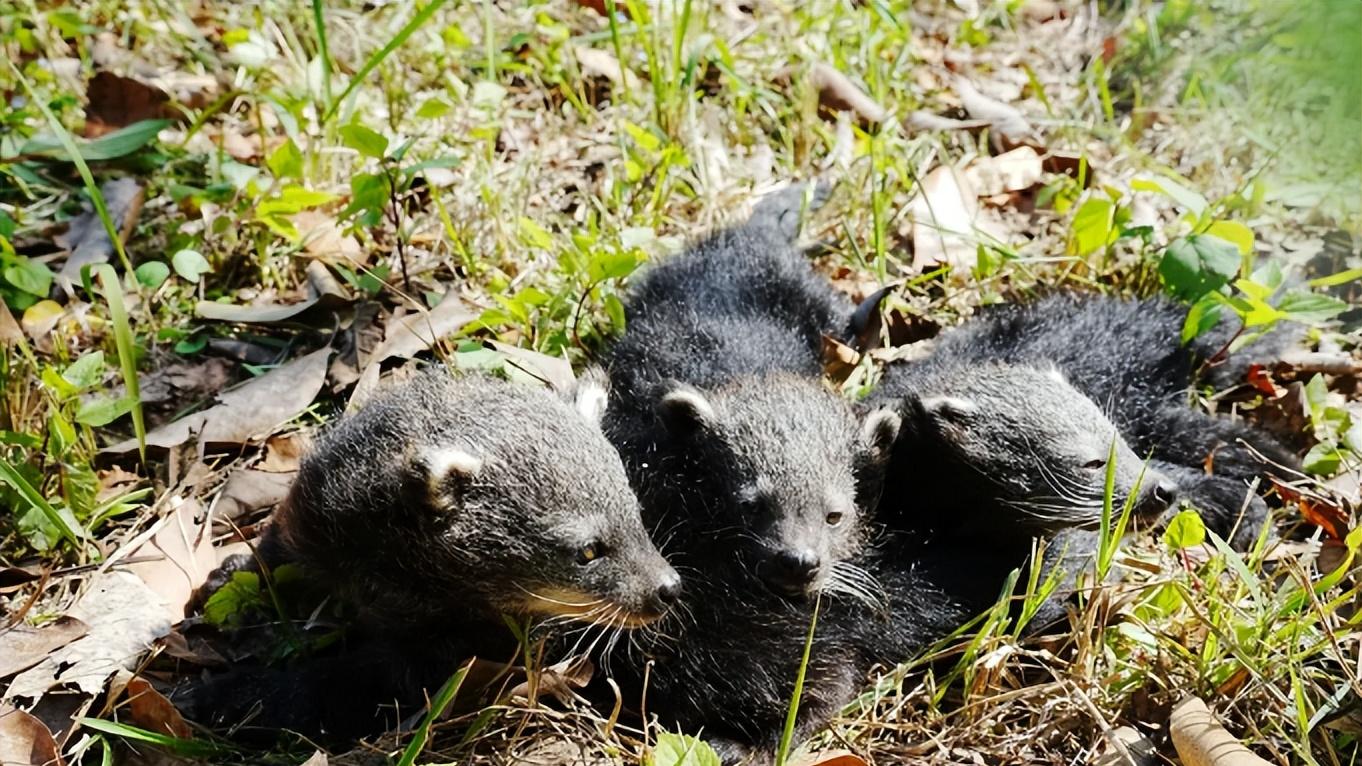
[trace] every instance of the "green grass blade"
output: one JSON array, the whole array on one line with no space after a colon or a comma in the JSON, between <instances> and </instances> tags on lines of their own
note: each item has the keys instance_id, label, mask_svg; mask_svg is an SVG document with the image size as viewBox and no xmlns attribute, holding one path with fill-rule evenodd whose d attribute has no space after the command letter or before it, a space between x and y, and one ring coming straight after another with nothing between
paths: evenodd
<instances>
[{"instance_id":1,"label":"green grass blade","mask_svg":"<svg viewBox=\"0 0 1362 766\"><path fill-rule=\"evenodd\" d=\"M821 605L821 596L815 602L801 661L796 678L794 690L792 695L779 745L775 762L777 766L784 766L790 753L801 698L811 651L812 644L818 620L818 616Z\"/></svg>"},{"instance_id":2,"label":"green grass blade","mask_svg":"<svg viewBox=\"0 0 1362 766\"><path fill-rule=\"evenodd\" d=\"M220 755L233 752L233 749L212 741L193 739L184 739L165 734L160 734L124 724L103 719L82 717L77 722L84 728L134 741L156 745L181 755L192 757L200 757Z\"/></svg>"},{"instance_id":3,"label":"green grass blade","mask_svg":"<svg viewBox=\"0 0 1362 766\"><path fill-rule=\"evenodd\" d=\"M471 660L457 670L438 691L421 723L417 728L411 741L407 746L396 766L412 766L423 750L429 738L429 731L432 724L442 716L447 707L451 704L471 667Z\"/></svg>"},{"instance_id":4,"label":"green grass blade","mask_svg":"<svg viewBox=\"0 0 1362 766\"><path fill-rule=\"evenodd\" d=\"M432 0L424 8L420 9L406 25L381 49L373 54L369 58L355 75L342 93L327 109L321 122L329 122L340 106L380 63L389 55L400 46L436 12L447 0Z\"/></svg>"},{"instance_id":5,"label":"green grass blade","mask_svg":"<svg viewBox=\"0 0 1362 766\"><path fill-rule=\"evenodd\" d=\"M322 0L312 0L312 7L321 63L322 93L324 101L325 112L329 113L333 105L332 94L331 76L333 69L333 63L330 55L323 14Z\"/></svg>"},{"instance_id":6,"label":"green grass blade","mask_svg":"<svg viewBox=\"0 0 1362 766\"><path fill-rule=\"evenodd\" d=\"M126 391L126 396L130 398L134 430L138 443L140 458L145 461L146 432L136 368L135 344L123 298L122 286L111 266L102 263L94 269L99 278L102 290L108 304L115 341Z\"/></svg>"},{"instance_id":7,"label":"green grass blade","mask_svg":"<svg viewBox=\"0 0 1362 766\"><path fill-rule=\"evenodd\" d=\"M79 550L85 532L71 527L68 522L46 498L24 478L17 468L0 457L0 480L9 485L32 506L37 508L58 530L61 534Z\"/></svg>"},{"instance_id":8,"label":"green grass blade","mask_svg":"<svg viewBox=\"0 0 1362 766\"><path fill-rule=\"evenodd\" d=\"M12 62L6 61L10 70L25 90L31 101L42 113L77 169L99 217L126 271L130 273L134 270L127 255L118 229L114 224L93 175L70 134L47 105L34 91L28 81Z\"/></svg>"}]
</instances>

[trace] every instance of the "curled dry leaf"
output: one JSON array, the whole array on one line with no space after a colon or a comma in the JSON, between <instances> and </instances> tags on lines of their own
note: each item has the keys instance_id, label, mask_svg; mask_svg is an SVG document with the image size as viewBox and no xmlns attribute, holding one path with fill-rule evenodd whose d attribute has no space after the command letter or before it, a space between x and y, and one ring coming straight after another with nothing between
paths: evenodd
<instances>
[{"instance_id":1,"label":"curled dry leaf","mask_svg":"<svg viewBox=\"0 0 1362 766\"><path fill-rule=\"evenodd\" d=\"M310 436L302 432L277 435L268 439L265 446L265 455L262 461L256 466L260 471L290 474L297 471L302 457L307 451L311 442Z\"/></svg>"},{"instance_id":2,"label":"curled dry leaf","mask_svg":"<svg viewBox=\"0 0 1362 766\"><path fill-rule=\"evenodd\" d=\"M184 443L197 434L205 447L236 447L258 438L263 438L307 409L320 390L325 379L331 348L325 347L281 366L230 391L221 394L217 405L156 428L147 434L147 446L167 450ZM125 454L137 449L136 439L130 439L103 449L107 453Z\"/></svg>"},{"instance_id":3,"label":"curled dry leaf","mask_svg":"<svg viewBox=\"0 0 1362 766\"><path fill-rule=\"evenodd\" d=\"M69 616L63 616L39 628L21 624L0 633L0 678L6 677L35 665L51 652L86 634L89 628L79 620Z\"/></svg>"},{"instance_id":4,"label":"curled dry leaf","mask_svg":"<svg viewBox=\"0 0 1362 766\"><path fill-rule=\"evenodd\" d=\"M0 704L0 764L7 766L64 766L64 761L50 729L35 716L5 704Z\"/></svg>"},{"instance_id":5,"label":"curled dry leaf","mask_svg":"<svg viewBox=\"0 0 1362 766\"><path fill-rule=\"evenodd\" d=\"M5 302L0 299L0 347L8 348L19 343L23 342L23 331Z\"/></svg>"},{"instance_id":6,"label":"curled dry leaf","mask_svg":"<svg viewBox=\"0 0 1362 766\"><path fill-rule=\"evenodd\" d=\"M888 117L887 111L844 74L832 66L822 62L816 62L809 67L805 77L817 94L820 109L826 114L845 112L855 115L862 124L878 124ZM773 78L778 82L789 83L798 72L798 68L791 66L779 70Z\"/></svg>"},{"instance_id":7,"label":"curled dry leaf","mask_svg":"<svg viewBox=\"0 0 1362 766\"><path fill-rule=\"evenodd\" d=\"M105 263L111 258L115 248L98 215L90 204L81 214L71 221L66 231L54 237L54 243L70 252L60 272L60 276L67 288L79 279L80 271L85 265ZM109 216L118 228L120 239L126 243L138 219L145 199L145 189L132 178L118 178L106 182L99 188Z\"/></svg>"},{"instance_id":8,"label":"curled dry leaf","mask_svg":"<svg viewBox=\"0 0 1362 766\"><path fill-rule=\"evenodd\" d=\"M108 71L100 71L92 78L87 87L86 121L83 134L88 138L94 138L143 120L160 119L174 119L181 115L169 105L169 95L159 88L128 77L124 77Z\"/></svg>"},{"instance_id":9,"label":"curled dry leaf","mask_svg":"<svg viewBox=\"0 0 1362 766\"><path fill-rule=\"evenodd\" d=\"M352 300L326 268L320 261L312 261L307 268L309 299L291 304L270 304L246 305L218 303L213 301L201 301L196 304L195 313L200 318L212 320L248 324L269 324L290 321L302 321L315 312L320 316L351 304Z\"/></svg>"},{"instance_id":10,"label":"curled dry leaf","mask_svg":"<svg viewBox=\"0 0 1362 766\"><path fill-rule=\"evenodd\" d=\"M142 729L163 735L168 735L183 739L191 738L192 731L180 713L171 702L144 678L134 676L127 679L124 691L126 696L127 716L132 723Z\"/></svg>"},{"instance_id":11,"label":"curled dry leaf","mask_svg":"<svg viewBox=\"0 0 1362 766\"><path fill-rule=\"evenodd\" d=\"M954 84L954 89L965 109L972 118L987 121L1007 145L1016 145L1033 138L1033 128L1019 110L1014 107L984 95L968 80L962 77L956 77Z\"/></svg>"},{"instance_id":12,"label":"curled dry leaf","mask_svg":"<svg viewBox=\"0 0 1362 766\"><path fill-rule=\"evenodd\" d=\"M170 514L160 522L152 537L129 554L126 568L138 575L147 586L159 596L159 600L169 616L176 621L185 616L185 606L193 592L201 585L217 564L211 544L207 512L196 499L181 501Z\"/></svg>"},{"instance_id":13,"label":"curled dry leaf","mask_svg":"<svg viewBox=\"0 0 1362 766\"><path fill-rule=\"evenodd\" d=\"M990 124L988 121L979 119L969 120L961 120L942 116L923 110L915 110L905 119L905 125L912 130L925 132L932 131L968 130L985 127Z\"/></svg>"},{"instance_id":14,"label":"curled dry leaf","mask_svg":"<svg viewBox=\"0 0 1362 766\"><path fill-rule=\"evenodd\" d=\"M87 634L63 646L14 678L4 694L4 699L22 698L37 700L55 685L70 685L91 696L102 691L108 678L118 670L129 666L159 637L169 632L172 623L156 595L139 577L128 571L113 569L97 575L69 614L90 627Z\"/></svg>"},{"instance_id":15,"label":"curled dry leaf","mask_svg":"<svg viewBox=\"0 0 1362 766\"><path fill-rule=\"evenodd\" d=\"M1043 174L1042 162L1038 153L1029 146L1022 146L993 157L981 157L971 162L964 171L976 194L985 197L1030 189L1039 183Z\"/></svg>"},{"instance_id":16,"label":"curled dry leaf","mask_svg":"<svg viewBox=\"0 0 1362 766\"><path fill-rule=\"evenodd\" d=\"M1195 697L1188 697L1176 705L1170 714L1169 729L1175 748L1185 766L1268 766L1269 762L1254 754L1227 731L1213 716L1203 701Z\"/></svg>"},{"instance_id":17,"label":"curled dry leaf","mask_svg":"<svg viewBox=\"0 0 1362 766\"><path fill-rule=\"evenodd\" d=\"M370 256L353 236L344 236L333 217L317 210L304 210L291 217L302 238L304 251L309 255L326 260L346 262L351 268L367 266Z\"/></svg>"},{"instance_id":18,"label":"curled dry leaf","mask_svg":"<svg viewBox=\"0 0 1362 766\"><path fill-rule=\"evenodd\" d=\"M434 345L477 318L480 312L451 289L433 309L412 314L388 323L383 341L370 356L351 395L348 406L352 408L363 402L373 391L378 383L381 362L394 357L410 358Z\"/></svg>"},{"instance_id":19,"label":"curled dry leaf","mask_svg":"<svg viewBox=\"0 0 1362 766\"><path fill-rule=\"evenodd\" d=\"M822 356L824 372L832 382L839 384L846 380L855 369L860 360L861 356L856 350L825 334L822 338Z\"/></svg>"},{"instance_id":20,"label":"curled dry leaf","mask_svg":"<svg viewBox=\"0 0 1362 766\"><path fill-rule=\"evenodd\" d=\"M951 166L939 166L922 179L920 191L910 204L909 212L912 220L912 238L914 249L913 268L921 271L941 264L970 270L976 264L978 243L982 240L1002 238L995 223L981 214L976 192L967 177Z\"/></svg>"}]
</instances>

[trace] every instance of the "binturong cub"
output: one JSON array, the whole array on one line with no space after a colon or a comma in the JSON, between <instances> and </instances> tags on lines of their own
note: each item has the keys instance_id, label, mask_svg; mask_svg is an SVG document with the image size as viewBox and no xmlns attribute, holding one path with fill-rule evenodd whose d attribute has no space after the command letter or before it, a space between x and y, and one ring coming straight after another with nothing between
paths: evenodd
<instances>
[{"instance_id":1,"label":"binturong cub","mask_svg":"<svg viewBox=\"0 0 1362 766\"><path fill-rule=\"evenodd\" d=\"M894 450L879 515L889 525L924 532L922 564L948 566L954 539L998 548L998 567L1013 568L1025 562L1032 538L1064 533L1052 544L1048 559L1065 547L1070 567L1094 549L1095 530L1101 522L1109 458L1115 458L1113 503L1117 513L1129 499L1137 522L1150 523L1184 500L1199 510L1209 529L1243 549L1257 537L1267 514L1264 502L1250 491L1250 483L1270 468L1253 453L1290 468L1296 459L1276 437L1241 421L1210 415L1189 405L1188 393L1203 365L1228 346L1233 328L1220 328L1184 346L1180 338L1187 309L1162 299L1130 300L1079 293L1058 293L1036 301L995 307L943 334L926 358L891 364L871 401L898 404L904 424ZM1206 380L1219 386L1235 382L1251 356L1276 353L1289 336L1276 333L1211 370ZM980 585L980 596L992 598L987 585Z\"/></svg>"},{"instance_id":2,"label":"binturong cub","mask_svg":"<svg viewBox=\"0 0 1362 766\"><path fill-rule=\"evenodd\" d=\"M288 668L229 676L190 692L194 713L229 723L239 703L260 695L262 709L256 723L345 738L380 732L419 707L463 660L474 655L499 661L513 657L517 644L501 618L549 618L635 628L660 618L680 594L680 578L648 538L619 456L598 429L607 396L600 380L591 376L580 382L570 403L552 392L478 375L451 377L442 371L428 371L381 394L325 432L309 455L257 550L266 564L297 563L357 614L347 650Z\"/></svg>"}]
</instances>

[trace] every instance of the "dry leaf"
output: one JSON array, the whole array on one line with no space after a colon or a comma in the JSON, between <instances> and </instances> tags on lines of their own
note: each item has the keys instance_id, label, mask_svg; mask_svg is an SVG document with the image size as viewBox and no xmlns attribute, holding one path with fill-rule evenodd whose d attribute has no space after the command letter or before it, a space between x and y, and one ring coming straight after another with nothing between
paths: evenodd
<instances>
[{"instance_id":1,"label":"dry leaf","mask_svg":"<svg viewBox=\"0 0 1362 766\"><path fill-rule=\"evenodd\" d=\"M942 116L923 110L916 110L909 114L904 124L909 128L916 131L927 132L957 130L970 130L984 127L990 124L988 121L979 119L971 120L961 120Z\"/></svg>"},{"instance_id":2,"label":"dry leaf","mask_svg":"<svg viewBox=\"0 0 1362 766\"><path fill-rule=\"evenodd\" d=\"M191 738L193 732L180 713L170 701L143 678L135 676L127 679L125 689L128 717L134 725L157 734L168 735L183 739Z\"/></svg>"},{"instance_id":3,"label":"dry leaf","mask_svg":"<svg viewBox=\"0 0 1362 766\"><path fill-rule=\"evenodd\" d=\"M148 374L139 376L139 390L143 406L168 404L178 407L205 399L219 392L230 384L234 365L225 359L211 357L195 363L175 363L156 370Z\"/></svg>"},{"instance_id":4,"label":"dry leaf","mask_svg":"<svg viewBox=\"0 0 1362 766\"><path fill-rule=\"evenodd\" d=\"M23 331L4 301L0 299L0 346L7 348L23 342Z\"/></svg>"},{"instance_id":5,"label":"dry leaf","mask_svg":"<svg viewBox=\"0 0 1362 766\"><path fill-rule=\"evenodd\" d=\"M60 277L66 287L79 280L81 269L86 265L106 263L115 251L114 245L92 205L70 222L66 231L54 237L55 244L70 252L60 272ZM107 181L99 188L110 218L118 228L120 239L126 243L138 219L145 197L145 191L139 183L131 178L119 178Z\"/></svg>"},{"instance_id":6,"label":"dry leaf","mask_svg":"<svg viewBox=\"0 0 1362 766\"><path fill-rule=\"evenodd\" d=\"M938 265L948 265L954 268L969 269L975 266L980 235L1001 239L993 222L981 217L977 196L968 179L951 166L939 166L923 178L919 194L910 203L909 213L912 219L912 237L914 248L913 268L923 270Z\"/></svg>"},{"instance_id":7,"label":"dry leaf","mask_svg":"<svg viewBox=\"0 0 1362 766\"><path fill-rule=\"evenodd\" d=\"M977 90L973 84L963 77L957 77L954 82L954 89L961 101L962 105L972 118L988 122L999 135L1010 145L1016 145L1032 137L1033 132L1032 126L1016 108L984 95Z\"/></svg>"},{"instance_id":8,"label":"dry leaf","mask_svg":"<svg viewBox=\"0 0 1362 766\"><path fill-rule=\"evenodd\" d=\"M57 744L49 728L33 715L4 704L0 704L0 764L7 766L65 766Z\"/></svg>"},{"instance_id":9,"label":"dry leaf","mask_svg":"<svg viewBox=\"0 0 1362 766\"><path fill-rule=\"evenodd\" d=\"M169 632L171 623L155 594L132 572L115 569L97 575L85 593L70 611L70 615L90 626L87 634L53 652L33 667L16 676L5 692L4 698L39 699L55 685L73 685L82 692L93 695L103 690L106 680L118 670L129 666L159 637Z\"/></svg>"},{"instance_id":10,"label":"dry leaf","mask_svg":"<svg viewBox=\"0 0 1362 766\"><path fill-rule=\"evenodd\" d=\"M888 115L885 109L871 98L843 73L828 64L818 62L811 67L808 76L810 84L817 90L820 107L833 111L846 111L855 114L863 123L877 124L885 120Z\"/></svg>"},{"instance_id":11,"label":"dry leaf","mask_svg":"<svg viewBox=\"0 0 1362 766\"><path fill-rule=\"evenodd\" d=\"M163 520L152 538L129 554L126 568L139 576L146 585L157 594L170 617L176 621L185 616L185 607L194 591L201 585L216 566L216 559L212 548L208 522L208 514L198 500L190 499L182 501L169 516Z\"/></svg>"},{"instance_id":12,"label":"dry leaf","mask_svg":"<svg viewBox=\"0 0 1362 766\"><path fill-rule=\"evenodd\" d=\"M1043 174L1041 158L1035 150L1028 146L1022 146L997 156L978 158L969 164L964 173L978 196L992 196L1010 192L1027 190L1038 184Z\"/></svg>"},{"instance_id":13,"label":"dry leaf","mask_svg":"<svg viewBox=\"0 0 1362 766\"><path fill-rule=\"evenodd\" d=\"M297 471L302 457L307 452L312 440L307 434L300 432L273 436L268 439L265 446L265 456L256 468L262 471L274 473L292 473Z\"/></svg>"},{"instance_id":14,"label":"dry leaf","mask_svg":"<svg viewBox=\"0 0 1362 766\"><path fill-rule=\"evenodd\" d=\"M18 567L2 567L0 571L0 593L5 593L19 588L28 583L41 579L42 573Z\"/></svg>"},{"instance_id":15,"label":"dry leaf","mask_svg":"<svg viewBox=\"0 0 1362 766\"><path fill-rule=\"evenodd\" d=\"M807 754L791 759L790 766L867 766L867 762L859 756L847 750L835 750L818 753Z\"/></svg>"},{"instance_id":16,"label":"dry leaf","mask_svg":"<svg viewBox=\"0 0 1362 766\"><path fill-rule=\"evenodd\" d=\"M86 122L83 134L88 138L94 138L140 121L154 119L174 119L181 114L168 106L169 96L159 88L148 85L134 79L120 76L108 71L100 71L90 80L87 90Z\"/></svg>"},{"instance_id":17,"label":"dry leaf","mask_svg":"<svg viewBox=\"0 0 1362 766\"><path fill-rule=\"evenodd\" d=\"M324 751L318 750L305 761L300 766L328 766L328 759L327 755Z\"/></svg>"},{"instance_id":18,"label":"dry leaf","mask_svg":"<svg viewBox=\"0 0 1362 766\"><path fill-rule=\"evenodd\" d=\"M1176 750L1185 766L1268 766L1269 762L1257 756L1224 729L1210 712L1203 701L1195 697L1187 697L1176 705L1170 714L1169 731Z\"/></svg>"},{"instance_id":19,"label":"dry leaf","mask_svg":"<svg viewBox=\"0 0 1362 766\"><path fill-rule=\"evenodd\" d=\"M274 506L284 499L293 481L294 473L279 473L241 468L231 474L213 506L214 517L236 521L256 510Z\"/></svg>"},{"instance_id":20,"label":"dry leaf","mask_svg":"<svg viewBox=\"0 0 1362 766\"><path fill-rule=\"evenodd\" d=\"M603 16L607 16L609 12L609 8L605 0L576 0L578 5L590 9ZM616 0L614 10L616 15L625 19L631 18L625 4L624 0Z\"/></svg>"},{"instance_id":21,"label":"dry leaf","mask_svg":"<svg viewBox=\"0 0 1362 766\"><path fill-rule=\"evenodd\" d=\"M374 350L361 374L347 406L352 408L363 402L378 384L380 366L385 360L396 357L411 358L449 336L478 317L480 312L451 289L446 294L437 306L431 310L412 314L387 324L383 342Z\"/></svg>"},{"instance_id":22,"label":"dry leaf","mask_svg":"<svg viewBox=\"0 0 1362 766\"><path fill-rule=\"evenodd\" d=\"M548 695L565 703L572 699L575 690L584 688L594 674L595 666L587 656L581 656L564 660L546 668L542 668L534 677L521 682L510 690L510 696L514 697L535 698L535 695Z\"/></svg>"},{"instance_id":23,"label":"dry leaf","mask_svg":"<svg viewBox=\"0 0 1362 766\"><path fill-rule=\"evenodd\" d=\"M585 46L574 46L573 52L580 68L585 75L605 78L611 82L632 89L639 87L638 78L631 71L623 69L614 55L607 51Z\"/></svg>"},{"instance_id":24,"label":"dry leaf","mask_svg":"<svg viewBox=\"0 0 1362 766\"><path fill-rule=\"evenodd\" d=\"M201 301L196 304L195 313L199 318L237 323L264 324L283 322L287 320L302 321L305 315L315 310L324 313L351 305L352 300L330 273L321 261L312 261L307 267L309 299L291 304L269 304L247 305L217 303L213 301Z\"/></svg>"},{"instance_id":25,"label":"dry leaf","mask_svg":"<svg viewBox=\"0 0 1362 766\"><path fill-rule=\"evenodd\" d=\"M576 381L570 363L565 359L546 355L530 350L488 339L484 345L506 356L508 364L547 384L556 390L565 391L570 390Z\"/></svg>"},{"instance_id":26,"label":"dry leaf","mask_svg":"<svg viewBox=\"0 0 1362 766\"><path fill-rule=\"evenodd\" d=\"M219 395L220 404L159 427L147 434L147 445L161 449L168 449L184 443L197 434L205 447L224 446L234 447L269 435L272 431L305 411L322 387L331 350L325 347L281 366L232 390ZM129 453L137 448L136 439L130 439L103 449L108 453Z\"/></svg>"},{"instance_id":27,"label":"dry leaf","mask_svg":"<svg viewBox=\"0 0 1362 766\"><path fill-rule=\"evenodd\" d=\"M365 267L369 260L369 255L354 237L344 235L333 217L316 210L305 210L291 217L302 238L304 250L310 255L318 258L345 261L352 267Z\"/></svg>"},{"instance_id":28,"label":"dry leaf","mask_svg":"<svg viewBox=\"0 0 1362 766\"><path fill-rule=\"evenodd\" d=\"M79 620L68 616L63 616L39 628L21 624L0 633L0 678L7 677L36 664L51 652L86 634L89 628Z\"/></svg>"},{"instance_id":29,"label":"dry leaf","mask_svg":"<svg viewBox=\"0 0 1362 766\"><path fill-rule=\"evenodd\" d=\"M824 372L832 382L839 384L847 379L855 369L860 360L861 356L856 350L825 334L822 338L822 357Z\"/></svg>"}]
</instances>

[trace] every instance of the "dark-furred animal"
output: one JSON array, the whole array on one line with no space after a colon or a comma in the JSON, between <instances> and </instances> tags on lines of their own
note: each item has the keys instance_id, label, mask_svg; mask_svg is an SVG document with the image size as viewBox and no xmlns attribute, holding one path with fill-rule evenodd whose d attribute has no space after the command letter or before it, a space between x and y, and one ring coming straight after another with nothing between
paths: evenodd
<instances>
[{"instance_id":1,"label":"dark-furred animal","mask_svg":"<svg viewBox=\"0 0 1362 766\"><path fill-rule=\"evenodd\" d=\"M218 719L240 712L233 702L260 693L264 708L258 723L345 738L382 731L396 719L381 706L397 701L411 714L464 659L474 655L503 661L514 655L516 643L501 616L571 620L625 628L647 623L661 616L679 596L680 578L648 538L619 456L598 428L607 395L598 378L585 378L571 403L548 391L478 375L451 377L443 371L428 371L383 393L327 430L302 462L298 476L258 548L267 565L297 564L357 614L351 649L301 666L232 675L190 694L195 713Z\"/></svg>"},{"instance_id":2,"label":"dark-furred animal","mask_svg":"<svg viewBox=\"0 0 1362 766\"><path fill-rule=\"evenodd\" d=\"M904 422L889 468L896 479L884 488L885 518L906 512L934 525L962 523L981 527L974 533L988 534L990 514L1017 514L1043 534L1049 526L1095 528L1100 520L1107 459L1114 446L1117 508L1139 486L1134 508L1138 516L1154 517L1173 500L1187 500L1200 511L1209 528L1242 548L1256 537L1267 512L1262 500L1249 494L1249 482L1266 470L1254 451L1289 467L1296 459L1275 437L1240 421L1210 415L1189 405L1188 392L1199 369L1226 347L1233 331L1222 327L1184 346L1179 339L1187 309L1162 299L1130 300L1080 293L1059 293L1033 302L995 307L943 335L926 358L892 365L871 400L882 403L899 402ZM1283 334L1212 370L1211 381L1223 383L1242 373L1251 355L1274 352L1287 336Z\"/></svg>"},{"instance_id":3,"label":"dark-furred animal","mask_svg":"<svg viewBox=\"0 0 1362 766\"><path fill-rule=\"evenodd\" d=\"M625 304L627 330L605 354L612 394L605 429L621 452L650 528L685 549L704 538L707 557L745 562L779 593L797 597L843 586L837 563L856 553L863 541L862 515L871 498L864 497L896 433L899 417L887 408L859 415L822 381L821 350L824 336L845 337L851 330L853 306L817 275L792 242L804 191L796 186L760 203L746 223L705 236L682 253L648 269L631 287Z\"/></svg>"}]
</instances>

